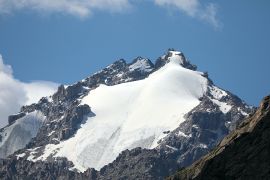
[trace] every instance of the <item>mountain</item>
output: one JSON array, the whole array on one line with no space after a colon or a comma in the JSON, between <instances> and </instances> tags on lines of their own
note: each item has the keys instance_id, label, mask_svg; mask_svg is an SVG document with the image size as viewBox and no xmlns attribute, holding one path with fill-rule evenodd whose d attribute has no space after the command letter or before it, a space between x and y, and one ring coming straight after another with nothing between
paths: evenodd
<instances>
[{"instance_id":1,"label":"mountain","mask_svg":"<svg viewBox=\"0 0 270 180\"><path fill-rule=\"evenodd\" d=\"M232 132L221 141L215 149L188 168L182 170L175 175L167 179L210 179L208 180L215 179L270 179L270 138L270 96L266 96L262 101L256 113L244 120L236 130Z\"/></svg>"},{"instance_id":2,"label":"mountain","mask_svg":"<svg viewBox=\"0 0 270 180\"><path fill-rule=\"evenodd\" d=\"M189 62L182 53L171 49L153 63L147 58L138 57L128 64L124 59L119 60L100 71L70 86L61 85L52 96L42 98L38 103L22 107L20 113L9 116L9 125L0 130L0 157L5 158L2 162L2 169L1 178L38 177L57 178L55 177L71 178L114 179L160 179L174 172L178 169L189 165L207 153L226 135L233 130L242 119L252 112L254 108L248 105L235 95L214 85L207 73L197 72L197 67Z\"/></svg>"}]
</instances>

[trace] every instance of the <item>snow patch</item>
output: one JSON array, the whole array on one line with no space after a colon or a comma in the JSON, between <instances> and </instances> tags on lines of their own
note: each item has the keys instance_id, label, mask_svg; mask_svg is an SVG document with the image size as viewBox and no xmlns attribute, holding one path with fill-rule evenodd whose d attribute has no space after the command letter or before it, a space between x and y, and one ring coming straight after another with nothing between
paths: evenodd
<instances>
[{"instance_id":1,"label":"snow patch","mask_svg":"<svg viewBox=\"0 0 270 180\"><path fill-rule=\"evenodd\" d=\"M17 159L18 161L18 159L23 157L27 154L23 153L21 154L16 155Z\"/></svg>"},{"instance_id":2,"label":"snow patch","mask_svg":"<svg viewBox=\"0 0 270 180\"><path fill-rule=\"evenodd\" d=\"M178 51L169 51L172 55L168 58L170 62L175 63L179 65L183 65L184 64L184 60L182 56L181 55L182 53Z\"/></svg>"},{"instance_id":3,"label":"snow patch","mask_svg":"<svg viewBox=\"0 0 270 180\"><path fill-rule=\"evenodd\" d=\"M37 154L36 150L37 150L41 147L37 147L33 149L27 149L28 152L30 152L27 158L28 161L32 161L35 162L39 159L36 158L36 154Z\"/></svg>"},{"instance_id":4,"label":"snow patch","mask_svg":"<svg viewBox=\"0 0 270 180\"><path fill-rule=\"evenodd\" d=\"M229 112L231 110L232 106L227 104L227 103L219 101L215 99L211 99L212 102L219 106L219 109L225 114Z\"/></svg>"},{"instance_id":5,"label":"snow patch","mask_svg":"<svg viewBox=\"0 0 270 180\"><path fill-rule=\"evenodd\" d=\"M180 131L178 131L177 136L182 136L188 138L192 137L192 135L187 135L184 133Z\"/></svg>"},{"instance_id":6,"label":"snow patch","mask_svg":"<svg viewBox=\"0 0 270 180\"><path fill-rule=\"evenodd\" d=\"M227 96L228 94L223 90L215 86L210 86L212 87L208 87L210 88L210 92L215 99L219 100L223 97Z\"/></svg>"},{"instance_id":7,"label":"snow patch","mask_svg":"<svg viewBox=\"0 0 270 180\"><path fill-rule=\"evenodd\" d=\"M248 116L248 113L247 113L242 110L240 110L241 114L244 116Z\"/></svg>"},{"instance_id":8,"label":"snow patch","mask_svg":"<svg viewBox=\"0 0 270 180\"><path fill-rule=\"evenodd\" d=\"M55 131L51 131L47 136L49 137L50 136L55 133Z\"/></svg>"},{"instance_id":9,"label":"snow patch","mask_svg":"<svg viewBox=\"0 0 270 180\"><path fill-rule=\"evenodd\" d=\"M196 125L192 125L192 127L197 129L200 128Z\"/></svg>"},{"instance_id":10,"label":"snow patch","mask_svg":"<svg viewBox=\"0 0 270 180\"><path fill-rule=\"evenodd\" d=\"M167 145L165 146L175 151L179 150L178 149L174 147Z\"/></svg>"},{"instance_id":11,"label":"snow patch","mask_svg":"<svg viewBox=\"0 0 270 180\"><path fill-rule=\"evenodd\" d=\"M214 98L209 97L212 102L219 106L219 109L225 114L229 112L232 108L233 107L225 102L222 102L221 100L222 98L227 96L228 95L227 92L213 85L209 87L210 91L210 93L213 97Z\"/></svg>"},{"instance_id":12,"label":"snow patch","mask_svg":"<svg viewBox=\"0 0 270 180\"><path fill-rule=\"evenodd\" d=\"M205 144L201 144L203 143L199 144L199 147L206 149L209 147Z\"/></svg>"},{"instance_id":13,"label":"snow patch","mask_svg":"<svg viewBox=\"0 0 270 180\"><path fill-rule=\"evenodd\" d=\"M237 110L241 112L240 113L244 116L248 116L248 112L247 114L245 111L244 112L242 108L238 107Z\"/></svg>"}]
</instances>

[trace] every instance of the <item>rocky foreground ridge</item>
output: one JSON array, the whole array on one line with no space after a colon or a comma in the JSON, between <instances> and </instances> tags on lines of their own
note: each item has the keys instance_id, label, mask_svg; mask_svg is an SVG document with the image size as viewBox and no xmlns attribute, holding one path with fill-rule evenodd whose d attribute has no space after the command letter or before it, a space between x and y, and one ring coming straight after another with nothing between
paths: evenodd
<instances>
[{"instance_id":1,"label":"rocky foreground ridge","mask_svg":"<svg viewBox=\"0 0 270 180\"><path fill-rule=\"evenodd\" d=\"M222 179L226 180L235 179L244 180L251 179L249 180L259 179L263 180L270 179L270 96L266 96L262 101L256 113L249 117L240 124L238 128L223 139L214 150L192 165L191 166L180 171L176 174L168 178L172 180L183 179L183 180L190 179L202 180L206 179L209 180Z\"/></svg>"}]
</instances>

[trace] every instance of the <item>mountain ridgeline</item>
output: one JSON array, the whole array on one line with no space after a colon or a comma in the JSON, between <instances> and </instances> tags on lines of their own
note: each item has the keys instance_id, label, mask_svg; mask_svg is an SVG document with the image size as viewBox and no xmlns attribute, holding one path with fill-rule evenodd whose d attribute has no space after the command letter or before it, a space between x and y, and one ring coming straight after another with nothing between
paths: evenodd
<instances>
[{"instance_id":1,"label":"mountain ridgeline","mask_svg":"<svg viewBox=\"0 0 270 180\"><path fill-rule=\"evenodd\" d=\"M109 179L161 179L175 172L179 169L190 165L215 147L223 138L237 127L246 116L254 111L253 107L249 106L239 98L231 93L216 86L208 76L208 74L197 71L197 67L189 62L182 53L171 49L153 63L148 59L139 57L129 63L122 59L117 61L98 72L72 85L67 86L61 85L52 96L43 98L35 104L23 106L19 113L9 117L9 125L0 130L0 179Z\"/></svg>"}]
</instances>

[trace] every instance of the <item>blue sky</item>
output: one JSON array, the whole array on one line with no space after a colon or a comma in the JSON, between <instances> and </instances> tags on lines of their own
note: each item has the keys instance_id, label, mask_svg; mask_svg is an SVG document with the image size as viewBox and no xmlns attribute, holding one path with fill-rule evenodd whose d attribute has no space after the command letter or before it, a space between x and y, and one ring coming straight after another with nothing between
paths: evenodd
<instances>
[{"instance_id":1,"label":"blue sky","mask_svg":"<svg viewBox=\"0 0 270 180\"><path fill-rule=\"evenodd\" d=\"M198 66L200 71L208 71L211 79L219 86L234 93L252 105L257 105L262 97L270 93L270 82L269 73L270 61L269 57L270 47L270 1L266 0L255 1L251 0L202 1L196 0L150 0L146 1L124 0L102 0L94 5L91 4L92 0L86 0L90 4L80 4L78 0L69 1L63 0L63 4L53 4L57 1L48 1L52 4L30 4L34 1L26 0L24 4L18 5L19 0L0 0L0 53L3 57L4 63L12 66L13 76L23 82L28 82L44 80L65 84L73 83L86 77L116 60L122 58L131 61L137 56L147 57L154 61L169 48L174 48L183 52L190 61Z\"/></svg>"}]
</instances>

